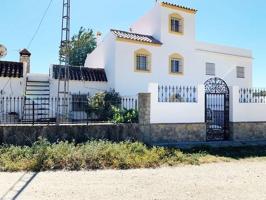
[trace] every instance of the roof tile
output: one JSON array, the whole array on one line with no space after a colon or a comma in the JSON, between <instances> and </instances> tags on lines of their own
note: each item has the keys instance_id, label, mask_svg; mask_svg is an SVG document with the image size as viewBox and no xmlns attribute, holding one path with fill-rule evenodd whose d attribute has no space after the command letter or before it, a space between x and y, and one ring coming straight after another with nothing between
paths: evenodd
<instances>
[{"instance_id":1,"label":"roof tile","mask_svg":"<svg viewBox=\"0 0 266 200\"><path fill-rule=\"evenodd\" d=\"M104 69L100 68L94 68L80 67L70 66L69 70L70 74L70 80L76 80L80 81L82 80L86 81L99 82L107 82L107 77ZM57 65L53 65L53 78L58 79L59 73L59 68L62 67L63 69L63 66ZM62 78L64 77L64 73L60 74L61 79Z\"/></svg>"},{"instance_id":2,"label":"roof tile","mask_svg":"<svg viewBox=\"0 0 266 200\"><path fill-rule=\"evenodd\" d=\"M162 43L158 40L154 38L154 37L150 35L146 35L135 33L123 31L119 30L111 29L111 33L112 31L118 38L127 39L135 41L144 42L153 44L157 44L161 45Z\"/></svg>"},{"instance_id":3,"label":"roof tile","mask_svg":"<svg viewBox=\"0 0 266 200\"><path fill-rule=\"evenodd\" d=\"M162 2L161 4L163 5L176 7L179 8L190 11L191 12L197 13L196 12L198 11L195 9L191 8L179 5L167 2Z\"/></svg>"},{"instance_id":4,"label":"roof tile","mask_svg":"<svg viewBox=\"0 0 266 200\"><path fill-rule=\"evenodd\" d=\"M4 61L0 61L0 77L17 78L22 78L23 76L23 63L17 62Z\"/></svg>"}]
</instances>

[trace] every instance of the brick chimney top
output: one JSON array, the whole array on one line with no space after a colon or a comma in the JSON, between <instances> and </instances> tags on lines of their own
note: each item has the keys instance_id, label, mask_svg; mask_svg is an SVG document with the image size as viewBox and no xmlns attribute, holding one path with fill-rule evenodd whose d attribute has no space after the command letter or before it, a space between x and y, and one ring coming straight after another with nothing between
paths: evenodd
<instances>
[{"instance_id":1,"label":"brick chimney top","mask_svg":"<svg viewBox=\"0 0 266 200\"><path fill-rule=\"evenodd\" d=\"M24 49L19 52L20 54L20 56L25 56L23 55L30 56L31 56L31 54L28 50L24 48Z\"/></svg>"}]
</instances>

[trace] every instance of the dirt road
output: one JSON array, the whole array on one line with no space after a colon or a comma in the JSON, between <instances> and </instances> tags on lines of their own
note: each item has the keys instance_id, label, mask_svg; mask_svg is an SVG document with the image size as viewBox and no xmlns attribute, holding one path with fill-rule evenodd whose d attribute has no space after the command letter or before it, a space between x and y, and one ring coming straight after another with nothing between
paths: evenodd
<instances>
[{"instance_id":1,"label":"dirt road","mask_svg":"<svg viewBox=\"0 0 266 200\"><path fill-rule=\"evenodd\" d=\"M102 171L80 172L47 172L35 174L33 173L0 173L0 199L10 199L35 200L35 199L42 200L52 199L73 200L85 199L92 200L188 200L266 200L266 161L243 162L221 163L198 166L185 166L172 168L150 169L146 169L122 171L106 170Z\"/></svg>"}]
</instances>

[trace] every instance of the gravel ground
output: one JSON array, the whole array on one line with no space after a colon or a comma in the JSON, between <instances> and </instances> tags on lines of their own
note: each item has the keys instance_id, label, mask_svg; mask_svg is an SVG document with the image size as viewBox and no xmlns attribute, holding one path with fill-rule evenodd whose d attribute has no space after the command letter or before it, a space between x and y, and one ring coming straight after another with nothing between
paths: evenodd
<instances>
[{"instance_id":1,"label":"gravel ground","mask_svg":"<svg viewBox=\"0 0 266 200\"><path fill-rule=\"evenodd\" d=\"M14 199L31 200L35 199L42 200L52 199L73 200L85 199L94 200L192 200L266 200L266 161L255 161L251 162L243 161L239 162L210 164L198 166L186 166L171 168L147 169L120 171L111 170L82 172L45 172L36 174L32 173L0 173L0 199Z\"/></svg>"}]
</instances>

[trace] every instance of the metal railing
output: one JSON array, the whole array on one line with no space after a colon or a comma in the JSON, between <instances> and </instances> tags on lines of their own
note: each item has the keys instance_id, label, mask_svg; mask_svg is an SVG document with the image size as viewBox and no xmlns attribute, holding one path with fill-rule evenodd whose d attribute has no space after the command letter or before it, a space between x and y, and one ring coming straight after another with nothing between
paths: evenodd
<instances>
[{"instance_id":1,"label":"metal railing","mask_svg":"<svg viewBox=\"0 0 266 200\"><path fill-rule=\"evenodd\" d=\"M193 86L158 86L158 101L161 102L176 102L193 103L197 103L197 87Z\"/></svg>"},{"instance_id":2,"label":"metal railing","mask_svg":"<svg viewBox=\"0 0 266 200\"><path fill-rule=\"evenodd\" d=\"M239 91L239 102L242 103L266 103L266 87L265 89L261 88L240 88Z\"/></svg>"},{"instance_id":3,"label":"metal railing","mask_svg":"<svg viewBox=\"0 0 266 200\"><path fill-rule=\"evenodd\" d=\"M82 96L81 97L75 96L66 100L62 98L53 97L41 98L15 97L0 97L0 124L53 124L58 123L62 124L67 123L76 124L81 123L104 122L109 120L102 118L97 115L98 111L90 105L90 98ZM137 98L133 97L123 97L117 102L112 102L108 101L107 104L114 105L123 109L133 109L138 110L138 103ZM69 105L67 117L63 115L63 107L56 108L59 105L63 105L62 102L67 102ZM102 112L105 112L106 105L97 105Z\"/></svg>"}]
</instances>

